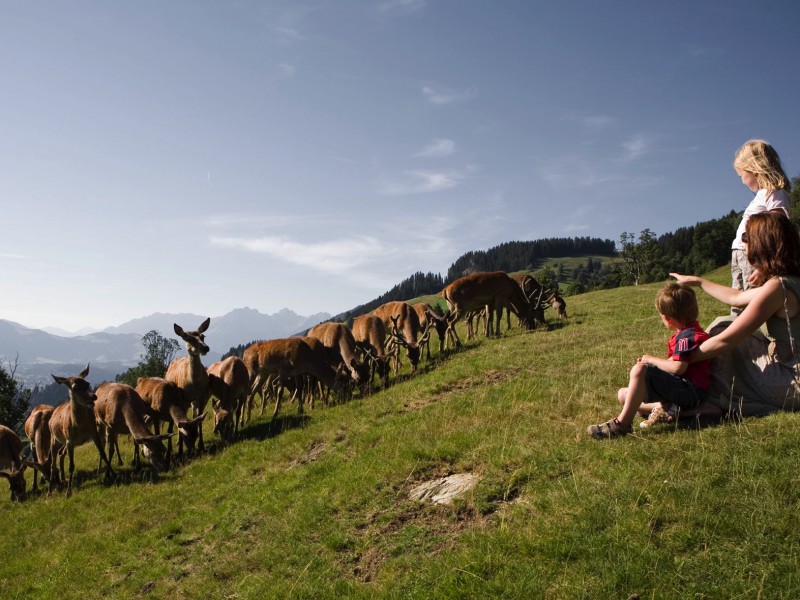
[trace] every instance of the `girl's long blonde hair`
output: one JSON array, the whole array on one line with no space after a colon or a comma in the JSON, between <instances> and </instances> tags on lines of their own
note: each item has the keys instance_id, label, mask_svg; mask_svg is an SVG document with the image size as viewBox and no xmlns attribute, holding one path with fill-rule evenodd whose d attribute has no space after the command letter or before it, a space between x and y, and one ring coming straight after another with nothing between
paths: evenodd
<instances>
[{"instance_id":1,"label":"girl's long blonde hair","mask_svg":"<svg viewBox=\"0 0 800 600\"><path fill-rule=\"evenodd\" d=\"M779 156L773 147L764 140L749 140L736 152L733 165L736 170L749 172L756 176L759 188L772 192L778 189L785 189L788 193L791 188L791 183L783 170Z\"/></svg>"}]
</instances>

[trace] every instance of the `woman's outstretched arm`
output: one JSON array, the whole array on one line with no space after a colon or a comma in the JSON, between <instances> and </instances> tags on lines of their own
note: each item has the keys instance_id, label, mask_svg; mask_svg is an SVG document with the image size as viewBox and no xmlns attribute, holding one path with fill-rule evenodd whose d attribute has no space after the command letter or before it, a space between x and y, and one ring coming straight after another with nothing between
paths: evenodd
<instances>
[{"instance_id":1,"label":"woman's outstretched arm","mask_svg":"<svg viewBox=\"0 0 800 600\"><path fill-rule=\"evenodd\" d=\"M752 288L743 291L735 289L731 287L715 283L698 276L684 275L670 272L670 276L675 278L681 284L692 286L697 286L714 298L732 307L743 308L747 306L758 293L761 288Z\"/></svg>"},{"instance_id":2,"label":"woman's outstretched arm","mask_svg":"<svg viewBox=\"0 0 800 600\"><path fill-rule=\"evenodd\" d=\"M695 362L713 357L731 350L737 346L760 327L769 318L778 312L784 305L784 293L780 281L776 279L771 279L763 286L746 292L754 291L755 293L743 312L721 333L706 340L692 353L690 362Z\"/></svg>"}]
</instances>

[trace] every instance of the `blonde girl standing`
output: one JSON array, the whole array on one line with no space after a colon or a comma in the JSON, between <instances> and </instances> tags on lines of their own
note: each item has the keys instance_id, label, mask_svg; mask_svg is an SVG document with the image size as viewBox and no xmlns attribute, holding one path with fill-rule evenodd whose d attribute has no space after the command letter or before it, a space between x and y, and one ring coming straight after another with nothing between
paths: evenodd
<instances>
[{"instance_id":1,"label":"blonde girl standing","mask_svg":"<svg viewBox=\"0 0 800 600\"><path fill-rule=\"evenodd\" d=\"M733 164L736 173L741 177L742 183L756 194L745 210L732 245L731 271L732 275L732 288L739 290L744 290L762 285L764 281L763 275L748 262L745 245L742 239L750 216L757 213L771 211L782 213L788 217L791 204L790 190L791 184L782 167L780 159L774 148L764 140L749 140L736 152ZM742 310L734 308L732 314L738 314Z\"/></svg>"}]
</instances>

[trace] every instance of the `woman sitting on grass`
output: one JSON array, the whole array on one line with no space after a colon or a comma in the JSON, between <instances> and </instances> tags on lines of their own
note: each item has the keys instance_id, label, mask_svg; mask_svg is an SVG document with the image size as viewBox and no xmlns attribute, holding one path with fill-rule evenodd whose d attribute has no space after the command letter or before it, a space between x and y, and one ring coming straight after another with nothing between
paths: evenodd
<instances>
[{"instance_id":1,"label":"woman sitting on grass","mask_svg":"<svg viewBox=\"0 0 800 600\"><path fill-rule=\"evenodd\" d=\"M708 329L710 338L698 346L691 355L692 362L714 358L712 369L712 386L706 400L722 414L732 413L744 416L764 415L784 410L800 410L800 374L798 367L800 356L800 235L796 226L783 213L763 212L750 216L742 240L746 246L748 261L767 278L761 287L740 290L714 283L699 277L670 273L681 284L698 287L716 299L742 311L737 317L719 317Z\"/></svg>"}]
</instances>

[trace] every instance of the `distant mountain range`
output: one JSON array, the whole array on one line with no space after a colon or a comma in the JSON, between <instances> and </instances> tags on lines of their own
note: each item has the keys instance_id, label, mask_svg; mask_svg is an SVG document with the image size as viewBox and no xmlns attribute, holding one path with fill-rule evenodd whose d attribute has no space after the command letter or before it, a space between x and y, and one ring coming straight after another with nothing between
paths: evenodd
<instances>
[{"instance_id":1,"label":"distant mountain range","mask_svg":"<svg viewBox=\"0 0 800 600\"><path fill-rule=\"evenodd\" d=\"M18 357L19 364L15 375L28 386L51 382L50 373L74 375L91 362L89 381L95 384L110 379L138 363L143 352L140 340L142 335L154 329L165 337L176 339L180 344L179 356L185 355L184 343L174 334L173 324L177 323L187 330L195 330L206 317L187 313L177 314L155 313L99 332L68 337L28 328L14 322L0 319L0 357L13 362ZM218 317L212 316L210 326L204 335L212 351L202 360L207 366L216 361L232 347L258 340L288 337L304 331L320 322L330 319L329 313L318 313L305 318L286 308L270 316L251 308L240 308Z\"/></svg>"}]
</instances>

